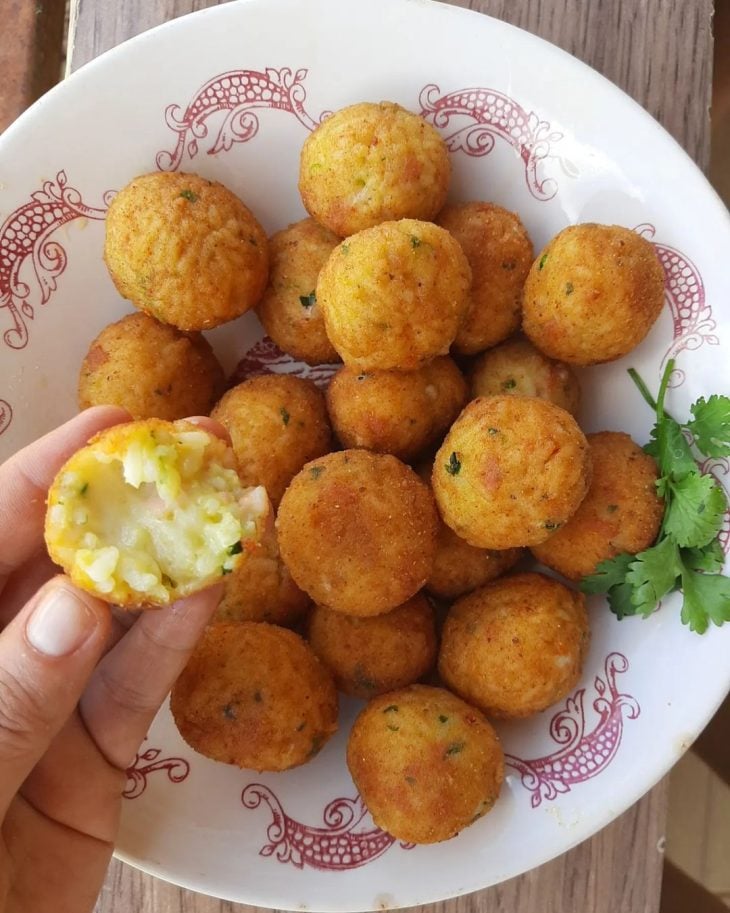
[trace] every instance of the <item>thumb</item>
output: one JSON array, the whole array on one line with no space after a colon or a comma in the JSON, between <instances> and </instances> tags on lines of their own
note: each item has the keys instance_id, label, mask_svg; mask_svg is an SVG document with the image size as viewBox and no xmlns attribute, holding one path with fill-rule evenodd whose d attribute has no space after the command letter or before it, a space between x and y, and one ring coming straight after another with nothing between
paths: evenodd
<instances>
[{"instance_id":1,"label":"thumb","mask_svg":"<svg viewBox=\"0 0 730 913\"><path fill-rule=\"evenodd\" d=\"M75 587L67 578L60 576L48 582L29 602L0 635L0 819L4 815L14 795L72 713L93 670L103 652L110 627L110 614L108 605Z\"/></svg>"}]
</instances>

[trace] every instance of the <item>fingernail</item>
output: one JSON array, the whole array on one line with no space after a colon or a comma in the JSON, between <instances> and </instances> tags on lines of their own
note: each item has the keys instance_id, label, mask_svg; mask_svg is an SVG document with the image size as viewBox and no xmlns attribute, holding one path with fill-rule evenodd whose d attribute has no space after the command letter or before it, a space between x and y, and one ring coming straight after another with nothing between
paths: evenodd
<instances>
[{"instance_id":1,"label":"fingernail","mask_svg":"<svg viewBox=\"0 0 730 913\"><path fill-rule=\"evenodd\" d=\"M71 654L85 642L97 627L98 621L97 617L75 593L64 586L55 586L41 597L26 626L26 636L30 644L38 651L49 656L58 657Z\"/></svg>"}]
</instances>

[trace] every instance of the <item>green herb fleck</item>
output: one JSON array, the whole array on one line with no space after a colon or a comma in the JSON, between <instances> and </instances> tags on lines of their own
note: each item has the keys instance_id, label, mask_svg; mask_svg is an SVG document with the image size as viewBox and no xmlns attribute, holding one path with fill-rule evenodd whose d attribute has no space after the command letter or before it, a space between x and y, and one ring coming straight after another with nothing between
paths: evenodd
<instances>
[{"instance_id":1,"label":"green herb fleck","mask_svg":"<svg viewBox=\"0 0 730 913\"><path fill-rule=\"evenodd\" d=\"M615 513L619 508L617 504L608 504L606 510L610 513Z\"/></svg>"},{"instance_id":2,"label":"green herb fleck","mask_svg":"<svg viewBox=\"0 0 730 913\"><path fill-rule=\"evenodd\" d=\"M559 521L547 520L543 525L546 530L555 530L559 529L563 524Z\"/></svg>"},{"instance_id":3,"label":"green herb fleck","mask_svg":"<svg viewBox=\"0 0 730 913\"><path fill-rule=\"evenodd\" d=\"M410 242L413 249L417 248L422 245L422 240L414 235L410 235Z\"/></svg>"},{"instance_id":4,"label":"green herb fleck","mask_svg":"<svg viewBox=\"0 0 730 913\"><path fill-rule=\"evenodd\" d=\"M397 705L391 704L382 711L384 713L398 712L399 709Z\"/></svg>"},{"instance_id":5,"label":"green herb fleck","mask_svg":"<svg viewBox=\"0 0 730 913\"><path fill-rule=\"evenodd\" d=\"M288 426L290 419L290 414L285 407L281 407L280 412L284 426Z\"/></svg>"},{"instance_id":6,"label":"green herb fleck","mask_svg":"<svg viewBox=\"0 0 730 913\"><path fill-rule=\"evenodd\" d=\"M79 491L80 496L81 495L85 495L88 490L89 486L89 482L84 482Z\"/></svg>"},{"instance_id":7,"label":"green herb fleck","mask_svg":"<svg viewBox=\"0 0 730 913\"><path fill-rule=\"evenodd\" d=\"M299 296L300 305L307 309L315 305L317 300L316 293L315 289L308 294L309 295Z\"/></svg>"},{"instance_id":8,"label":"green herb fleck","mask_svg":"<svg viewBox=\"0 0 730 913\"><path fill-rule=\"evenodd\" d=\"M574 286L571 282L567 282L566 284L565 291L566 296L568 296L572 294L574 290Z\"/></svg>"},{"instance_id":9,"label":"green herb fleck","mask_svg":"<svg viewBox=\"0 0 730 913\"><path fill-rule=\"evenodd\" d=\"M358 689L366 691L372 691L377 689L377 684L369 675L361 664L357 663L353 671L353 677L354 683Z\"/></svg>"},{"instance_id":10,"label":"green herb fleck","mask_svg":"<svg viewBox=\"0 0 730 913\"><path fill-rule=\"evenodd\" d=\"M446 749L444 757L448 757L453 756L460 753L465 747L465 742L454 742Z\"/></svg>"},{"instance_id":11,"label":"green herb fleck","mask_svg":"<svg viewBox=\"0 0 730 913\"><path fill-rule=\"evenodd\" d=\"M400 730L400 727L396 725L390 724L388 724L387 728L391 731L396 732Z\"/></svg>"},{"instance_id":12,"label":"green herb fleck","mask_svg":"<svg viewBox=\"0 0 730 913\"><path fill-rule=\"evenodd\" d=\"M694 457L688 435L700 453L713 458L730 456L730 397L717 395L697 400L691 407L692 418L684 423L678 421L665 410L665 400L675 361L670 358L663 373L656 401L635 369L628 370L643 398L655 413L656 419L649 444L644 448L658 462L660 477L655 485L666 503L661 529L653 546L635 555L623 553L598 565L595 572L581 581L581 589L587 593L605 593L611 610L620 618L630 615L649 616L666 596L676 590L684 594L680 618L693 632L704 633L712 622L719 627L730 618L730 579L721 575L723 556L719 535L727 506L726 494L711 474L702 472Z\"/></svg>"},{"instance_id":13,"label":"green herb fleck","mask_svg":"<svg viewBox=\"0 0 730 913\"><path fill-rule=\"evenodd\" d=\"M347 255L349 252L350 248L349 244L344 243L340 245L340 248L343 254Z\"/></svg>"},{"instance_id":14,"label":"green herb fleck","mask_svg":"<svg viewBox=\"0 0 730 913\"><path fill-rule=\"evenodd\" d=\"M449 458L449 462L445 466L446 472L453 476L457 475L460 471L462 465L457 452L452 452Z\"/></svg>"},{"instance_id":15,"label":"green herb fleck","mask_svg":"<svg viewBox=\"0 0 730 913\"><path fill-rule=\"evenodd\" d=\"M192 203L195 203L198 199L198 195L189 189L185 189L180 192L179 196L187 200Z\"/></svg>"},{"instance_id":16,"label":"green herb fleck","mask_svg":"<svg viewBox=\"0 0 730 913\"><path fill-rule=\"evenodd\" d=\"M317 465L312 467L309 470L311 478L315 480L319 478L324 471L324 467Z\"/></svg>"},{"instance_id":17,"label":"green herb fleck","mask_svg":"<svg viewBox=\"0 0 730 913\"><path fill-rule=\"evenodd\" d=\"M320 734L316 734L312 739L310 750L308 755L308 759L310 759L319 753L323 745L324 737Z\"/></svg>"},{"instance_id":18,"label":"green herb fleck","mask_svg":"<svg viewBox=\"0 0 730 913\"><path fill-rule=\"evenodd\" d=\"M233 703L227 703L223 708L223 714L226 719L231 720L237 720L236 705Z\"/></svg>"},{"instance_id":19,"label":"green herb fleck","mask_svg":"<svg viewBox=\"0 0 730 913\"><path fill-rule=\"evenodd\" d=\"M509 390L514 389L517 385L517 381L513 378L509 378L502 383L502 389Z\"/></svg>"},{"instance_id":20,"label":"green herb fleck","mask_svg":"<svg viewBox=\"0 0 730 913\"><path fill-rule=\"evenodd\" d=\"M442 714L440 715L439 716L439 720L442 724L447 722L449 718L448 716Z\"/></svg>"},{"instance_id":21,"label":"green herb fleck","mask_svg":"<svg viewBox=\"0 0 730 913\"><path fill-rule=\"evenodd\" d=\"M499 433L499 429L494 427L490 427L489 429L488 427L488 434L491 435L495 435Z\"/></svg>"},{"instance_id":22,"label":"green herb fleck","mask_svg":"<svg viewBox=\"0 0 730 913\"><path fill-rule=\"evenodd\" d=\"M243 551L243 547L242 542L238 541L228 547L227 551L230 556L235 556L233 555L239 554Z\"/></svg>"},{"instance_id":23,"label":"green herb fleck","mask_svg":"<svg viewBox=\"0 0 730 913\"><path fill-rule=\"evenodd\" d=\"M230 574L231 574L233 569L222 565L221 570L221 575L224 576Z\"/></svg>"},{"instance_id":24,"label":"green herb fleck","mask_svg":"<svg viewBox=\"0 0 730 913\"><path fill-rule=\"evenodd\" d=\"M538 269L541 270L543 269L548 256L547 253L544 253L539 260Z\"/></svg>"}]
</instances>

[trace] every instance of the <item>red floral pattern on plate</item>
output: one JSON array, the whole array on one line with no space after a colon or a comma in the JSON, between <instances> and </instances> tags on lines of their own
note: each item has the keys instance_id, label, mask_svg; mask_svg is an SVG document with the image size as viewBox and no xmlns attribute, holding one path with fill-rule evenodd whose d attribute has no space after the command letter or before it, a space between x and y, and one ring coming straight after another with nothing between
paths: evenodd
<instances>
[{"instance_id":1,"label":"red floral pattern on plate","mask_svg":"<svg viewBox=\"0 0 730 913\"><path fill-rule=\"evenodd\" d=\"M13 412L11 405L4 399L0 399L0 434L4 433L12 422Z\"/></svg>"},{"instance_id":2,"label":"red floral pattern on plate","mask_svg":"<svg viewBox=\"0 0 730 913\"><path fill-rule=\"evenodd\" d=\"M336 798L327 805L323 813L324 827L306 825L288 816L274 792L264 784L249 784L242 792L241 800L246 808L255 809L265 802L271 812L272 820L267 830L268 841L258 853L264 857L273 856L281 863L290 863L298 868L308 867L323 870L339 871L348 870L368 864L381 856L396 843L396 839L373 825L367 818L367 809L359 795L353 799ZM400 843L404 849L411 849L413 844Z\"/></svg>"},{"instance_id":3,"label":"red floral pattern on plate","mask_svg":"<svg viewBox=\"0 0 730 913\"><path fill-rule=\"evenodd\" d=\"M617 752L622 738L624 719L634 720L640 715L640 707L635 698L619 692L615 681L617 673L624 673L629 667L628 659L622 654L615 652L607 656L605 662L605 679L597 676L593 684L597 696L592 707L599 716L599 722L592 731L586 732L584 700L586 689L580 689L566 701L565 707L551 719L550 736L561 747L555 752L535 759L525 760L509 754L505 755L506 763L520 773L522 783L531 794L531 806L537 808L543 800L554 800L558 794L569 792L575 785L597 776L610 764Z\"/></svg>"},{"instance_id":4,"label":"red floral pattern on plate","mask_svg":"<svg viewBox=\"0 0 730 913\"><path fill-rule=\"evenodd\" d=\"M662 369L670 358L676 358L683 350L694 351L704 344L719 345L719 339L715 333L716 323L712 316L712 309L706 302L705 288L699 270L689 257L677 249L668 245L654 242L654 246L665 273L665 296L671 310L673 321L673 340L662 359ZM642 223L633 230L651 241L655 237L656 229L651 223ZM675 369L670 380L670 387L680 386L685 381L685 371Z\"/></svg>"},{"instance_id":5,"label":"red floral pattern on plate","mask_svg":"<svg viewBox=\"0 0 730 913\"><path fill-rule=\"evenodd\" d=\"M161 749L150 748L141 753L136 755L134 762L126 771L127 779L126 787L122 794L124 798L133 799L143 794L147 786L147 777L152 773L162 770L166 771L169 779L172 783L179 783L184 781L190 773L190 764L183 758L161 758Z\"/></svg>"},{"instance_id":6,"label":"red floral pattern on plate","mask_svg":"<svg viewBox=\"0 0 730 913\"><path fill-rule=\"evenodd\" d=\"M232 386L249 378L271 373L289 373L312 380L321 389L325 388L336 371L343 366L339 364L330 364L310 366L298 361L278 348L268 336L264 336L247 351L234 370L229 382Z\"/></svg>"},{"instance_id":7,"label":"red floral pattern on plate","mask_svg":"<svg viewBox=\"0 0 730 913\"><path fill-rule=\"evenodd\" d=\"M534 198L544 201L554 198L558 190L558 183L552 178L540 177L539 172L549 159L557 160L566 174L574 178L578 174L573 165L552 153L552 146L564 137L562 133L552 129L549 122L541 120L535 112L528 112L509 96L495 89L476 87L460 89L440 96L440 87L429 83L421 91L419 98L421 116L443 131L452 127L452 120L456 120L457 128L446 135L445 140L450 151L462 151L471 156L484 156L493 150L496 138L501 138L514 148L523 162L527 187Z\"/></svg>"},{"instance_id":8,"label":"red floral pattern on plate","mask_svg":"<svg viewBox=\"0 0 730 913\"><path fill-rule=\"evenodd\" d=\"M66 270L67 256L63 246L50 238L63 225L80 218L104 220L113 191L108 191L104 196L104 206L97 208L84 204L80 193L68 184L64 170L58 172L55 181L46 181L41 189L32 193L29 200L11 213L0 227L0 310L6 310L12 322L12 327L6 330L3 336L5 344L14 349L24 349L28 342L28 322L34 319L37 305L45 305L57 286L57 278ZM19 277L26 260L31 260L35 289Z\"/></svg>"},{"instance_id":9,"label":"red floral pattern on plate","mask_svg":"<svg viewBox=\"0 0 730 913\"><path fill-rule=\"evenodd\" d=\"M169 128L178 134L176 145L172 151L161 150L156 157L157 168L164 171L172 171L178 168L185 153L192 159L198 154L200 141L208 136L207 119L221 110L227 113L208 152L209 156L228 150L236 143L248 142L259 130L259 120L253 110L266 108L282 110L292 114L309 130L313 130L318 124L305 110L306 90L302 84L309 70L302 68L293 73L290 68L275 69L268 68L264 71L237 69L214 76L197 91L181 115L180 105L170 104L165 111L165 120Z\"/></svg>"}]
</instances>

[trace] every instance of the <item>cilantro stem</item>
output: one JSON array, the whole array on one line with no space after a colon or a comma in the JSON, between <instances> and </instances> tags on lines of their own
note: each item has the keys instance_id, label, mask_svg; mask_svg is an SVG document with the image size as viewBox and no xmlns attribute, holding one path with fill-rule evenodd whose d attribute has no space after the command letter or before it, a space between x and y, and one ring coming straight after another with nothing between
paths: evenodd
<instances>
[{"instance_id":1,"label":"cilantro stem","mask_svg":"<svg viewBox=\"0 0 730 913\"><path fill-rule=\"evenodd\" d=\"M671 375L674 370L675 363L675 359L670 359L667 363L661 379L659 391L656 401L653 397L646 384L634 367L627 369L627 372L635 384L641 395L647 404L656 414L658 423L660 423L665 416L673 421L672 415L664 409L664 402L666 393Z\"/></svg>"},{"instance_id":2,"label":"cilantro stem","mask_svg":"<svg viewBox=\"0 0 730 913\"><path fill-rule=\"evenodd\" d=\"M627 370L627 372L635 384L643 398L650 408L655 412L657 411L657 404L647 386L636 370L632 367Z\"/></svg>"},{"instance_id":3,"label":"cilantro stem","mask_svg":"<svg viewBox=\"0 0 730 913\"><path fill-rule=\"evenodd\" d=\"M669 359L662 377L657 398L657 405L656 409L658 422L661 423L665 416L664 403L665 397L669 382L670 377L674 369L675 359Z\"/></svg>"}]
</instances>

